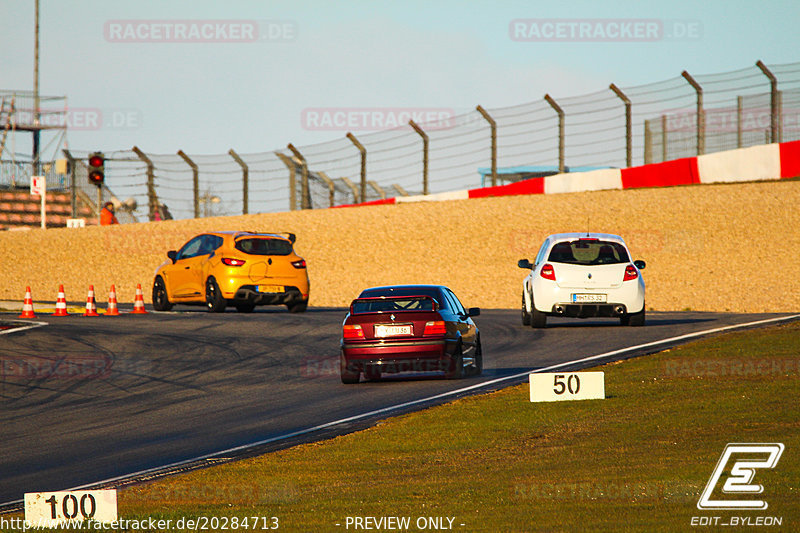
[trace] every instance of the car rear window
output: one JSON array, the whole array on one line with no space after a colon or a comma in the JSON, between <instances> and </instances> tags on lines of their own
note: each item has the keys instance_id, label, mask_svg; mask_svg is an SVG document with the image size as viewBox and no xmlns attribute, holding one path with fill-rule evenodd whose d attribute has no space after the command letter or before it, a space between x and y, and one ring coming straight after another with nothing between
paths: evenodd
<instances>
[{"instance_id":1,"label":"car rear window","mask_svg":"<svg viewBox=\"0 0 800 533\"><path fill-rule=\"evenodd\" d=\"M363 290L358 298L376 297L385 296L385 297L406 296L418 296L420 295L429 296L435 300L440 307L447 308L448 306L439 289L435 287L383 287Z\"/></svg>"},{"instance_id":2,"label":"car rear window","mask_svg":"<svg viewBox=\"0 0 800 533\"><path fill-rule=\"evenodd\" d=\"M432 298L427 296L407 297L400 296L400 297L369 299L358 299L353 302L352 309L354 314L381 312L423 311L432 311L434 307L434 302Z\"/></svg>"},{"instance_id":3,"label":"car rear window","mask_svg":"<svg viewBox=\"0 0 800 533\"><path fill-rule=\"evenodd\" d=\"M568 242L559 242L552 247L548 259L551 262L584 265L617 264L630 262L627 251L621 243L591 239L579 239Z\"/></svg>"},{"instance_id":4,"label":"car rear window","mask_svg":"<svg viewBox=\"0 0 800 533\"><path fill-rule=\"evenodd\" d=\"M264 238L247 238L236 241L235 248L247 254L254 255L288 255L292 253L292 244L288 241L282 239Z\"/></svg>"}]
</instances>

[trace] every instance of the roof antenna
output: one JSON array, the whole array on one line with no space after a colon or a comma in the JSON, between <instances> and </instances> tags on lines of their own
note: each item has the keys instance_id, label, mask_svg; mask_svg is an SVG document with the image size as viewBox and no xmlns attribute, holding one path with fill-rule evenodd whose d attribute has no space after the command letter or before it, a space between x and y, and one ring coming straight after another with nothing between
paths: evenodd
<instances>
[{"instance_id":1,"label":"roof antenna","mask_svg":"<svg viewBox=\"0 0 800 533\"><path fill-rule=\"evenodd\" d=\"M586 236L589 237L590 235L590 230L589 232L590 226L590 215L587 215L587 229Z\"/></svg>"}]
</instances>

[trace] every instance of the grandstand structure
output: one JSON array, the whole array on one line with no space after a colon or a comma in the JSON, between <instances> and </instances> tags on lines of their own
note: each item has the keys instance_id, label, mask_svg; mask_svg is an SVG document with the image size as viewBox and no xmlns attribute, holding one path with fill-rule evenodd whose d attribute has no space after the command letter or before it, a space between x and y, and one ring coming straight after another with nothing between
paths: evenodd
<instances>
[{"instance_id":1,"label":"grandstand structure","mask_svg":"<svg viewBox=\"0 0 800 533\"><path fill-rule=\"evenodd\" d=\"M104 184L99 195L95 187L88 183L86 161L71 159L67 149L68 109L66 96L38 96L33 91L11 90L0 90L0 229L17 229L41 226L40 198L30 195L31 176L44 175L47 189L45 218L48 226L64 227L69 218L84 218L84 224L95 224L102 202L111 201L119 206L118 218L125 222L137 221L129 202L121 202ZM21 145L30 140L32 148L30 156L21 150ZM47 135L46 144L42 147L40 141L42 135Z\"/></svg>"}]
</instances>

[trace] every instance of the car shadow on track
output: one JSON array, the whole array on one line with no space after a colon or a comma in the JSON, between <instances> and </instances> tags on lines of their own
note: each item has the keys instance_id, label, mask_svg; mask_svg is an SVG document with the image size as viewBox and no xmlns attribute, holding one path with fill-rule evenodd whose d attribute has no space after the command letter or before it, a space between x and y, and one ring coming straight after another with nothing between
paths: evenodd
<instances>
[{"instance_id":1,"label":"car shadow on track","mask_svg":"<svg viewBox=\"0 0 800 533\"><path fill-rule=\"evenodd\" d=\"M631 326L622 326L618 319L612 319L588 321L581 319L563 319L563 321L548 321L546 328L532 328L539 331L548 329L587 328L597 328L618 327L627 328ZM653 327L712 322L716 320L715 318L647 318L644 327Z\"/></svg>"},{"instance_id":2,"label":"car shadow on track","mask_svg":"<svg viewBox=\"0 0 800 533\"><path fill-rule=\"evenodd\" d=\"M234 306L227 307L224 313L219 314L235 314L245 316L251 315L276 314L291 314L285 307L277 306L264 306L256 307L251 313L239 313ZM177 314L182 314L203 313L212 316L217 313L209 313L205 307L176 304L174 308L168 313ZM340 312L343 316L347 313L348 309L339 307L309 307L302 313L296 313L297 317L306 314L326 313L333 312Z\"/></svg>"}]
</instances>

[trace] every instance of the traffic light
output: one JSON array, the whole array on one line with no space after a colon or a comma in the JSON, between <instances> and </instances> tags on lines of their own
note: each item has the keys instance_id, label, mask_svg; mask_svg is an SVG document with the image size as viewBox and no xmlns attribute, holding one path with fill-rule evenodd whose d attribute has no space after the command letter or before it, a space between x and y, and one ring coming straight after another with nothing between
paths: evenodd
<instances>
[{"instance_id":1,"label":"traffic light","mask_svg":"<svg viewBox=\"0 0 800 533\"><path fill-rule=\"evenodd\" d=\"M90 154L88 160L88 178L90 182L98 186L102 185L104 181L104 164L105 158L103 152L95 152Z\"/></svg>"}]
</instances>

